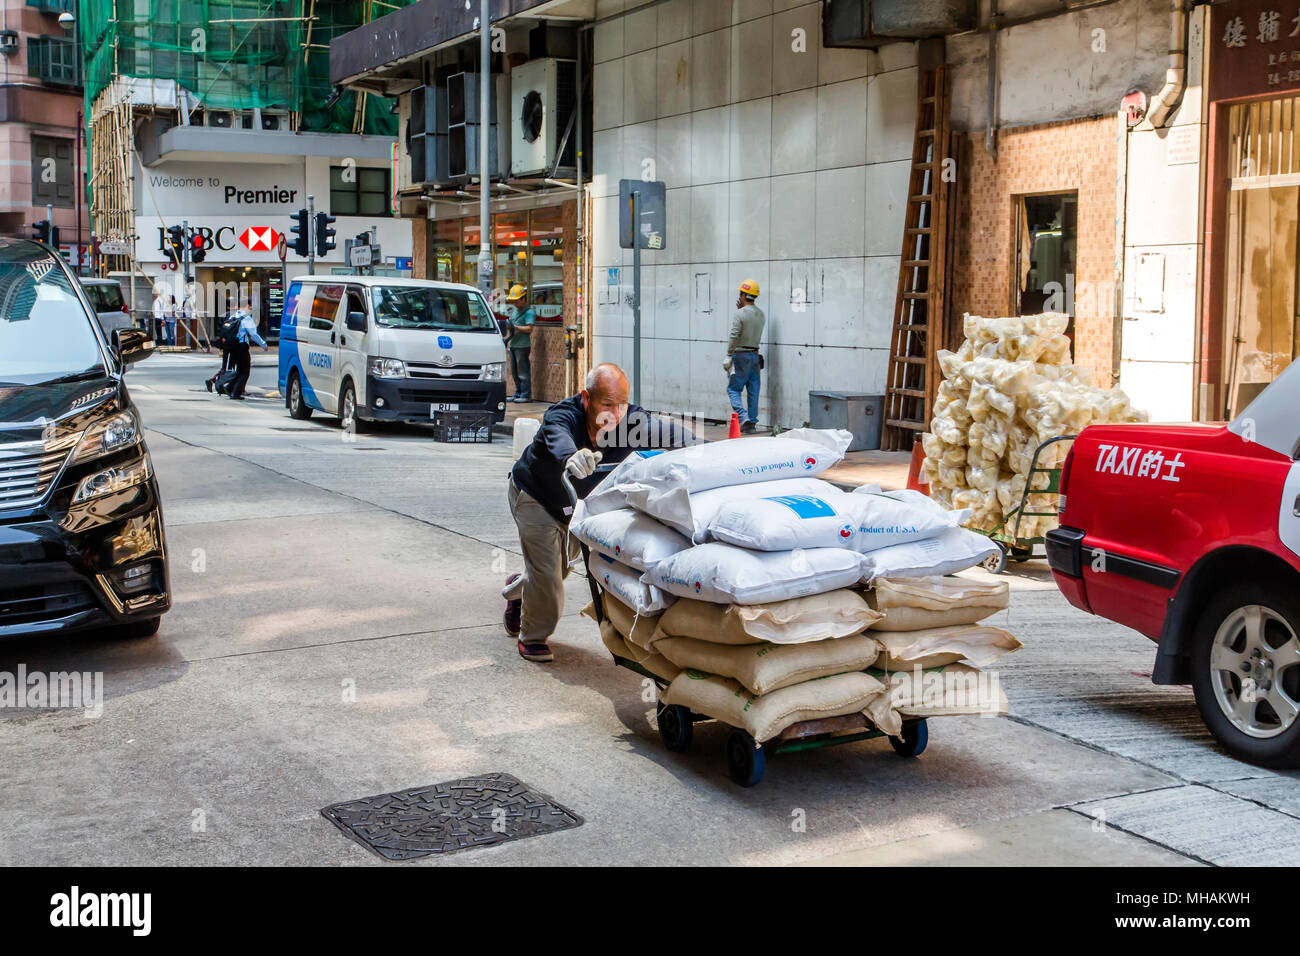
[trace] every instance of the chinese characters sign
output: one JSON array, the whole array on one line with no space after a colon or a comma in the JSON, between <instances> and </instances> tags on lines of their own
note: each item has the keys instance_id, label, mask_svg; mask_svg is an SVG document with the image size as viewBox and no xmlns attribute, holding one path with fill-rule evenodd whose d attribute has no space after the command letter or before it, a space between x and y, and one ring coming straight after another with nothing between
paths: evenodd
<instances>
[{"instance_id":1,"label":"chinese characters sign","mask_svg":"<svg viewBox=\"0 0 1300 956\"><path fill-rule=\"evenodd\" d=\"M1224 5L1213 7L1206 47L1210 56L1210 95L1213 100L1230 99L1275 92L1280 93L1300 90L1300 3L1295 0L1232 0Z\"/></svg>"}]
</instances>

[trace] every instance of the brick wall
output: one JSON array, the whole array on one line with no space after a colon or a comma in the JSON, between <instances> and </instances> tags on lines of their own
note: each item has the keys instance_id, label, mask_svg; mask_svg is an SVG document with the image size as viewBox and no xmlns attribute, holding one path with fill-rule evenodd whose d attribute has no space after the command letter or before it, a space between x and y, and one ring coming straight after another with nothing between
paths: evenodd
<instances>
[{"instance_id":1,"label":"brick wall","mask_svg":"<svg viewBox=\"0 0 1300 956\"><path fill-rule=\"evenodd\" d=\"M1015 314L1014 237L1014 199L1026 194L1074 191L1078 193L1078 243L1075 292L1075 361L1091 369L1094 384L1108 389L1112 384L1113 292L1116 200L1116 149L1114 116L1007 129L998 134L998 156L996 162L984 148L984 133L953 134L959 169L954 244L951 305L958 320L963 312L992 316Z\"/></svg>"}]
</instances>

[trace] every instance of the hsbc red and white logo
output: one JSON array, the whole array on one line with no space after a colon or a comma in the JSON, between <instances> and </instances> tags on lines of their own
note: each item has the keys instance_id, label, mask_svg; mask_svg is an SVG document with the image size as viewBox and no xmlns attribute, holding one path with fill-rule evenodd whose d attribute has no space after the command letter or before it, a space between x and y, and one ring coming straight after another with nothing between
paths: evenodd
<instances>
[{"instance_id":1,"label":"hsbc red and white logo","mask_svg":"<svg viewBox=\"0 0 1300 956\"><path fill-rule=\"evenodd\" d=\"M274 252L280 239L280 234L272 227L249 227L240 235L239 242L251 251L261 251Z\"/></svg>"}]
</instances>

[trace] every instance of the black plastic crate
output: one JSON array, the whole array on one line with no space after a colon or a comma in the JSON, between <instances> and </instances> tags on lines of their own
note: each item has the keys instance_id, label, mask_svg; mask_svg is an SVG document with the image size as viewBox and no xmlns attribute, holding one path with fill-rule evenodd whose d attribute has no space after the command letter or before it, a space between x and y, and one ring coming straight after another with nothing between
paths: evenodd
<instances>
[{"instance_id":1,"label":"black plastic crate","mask_svg":"<svg viewBox=\"0 0 1300 956\"><path fill-rule=\"evenodd\" d=\"M433 418L434 441L453 443L490 443L492 439L493 414L489 412L437 412Z\"/></svg>"}]
</instances>

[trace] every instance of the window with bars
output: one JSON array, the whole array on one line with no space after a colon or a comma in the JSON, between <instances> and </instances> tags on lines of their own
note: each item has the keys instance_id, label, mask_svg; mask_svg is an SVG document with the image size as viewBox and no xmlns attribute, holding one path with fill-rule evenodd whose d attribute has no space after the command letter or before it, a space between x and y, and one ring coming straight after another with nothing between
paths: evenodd
<instances>
[{"instance_id":1,"label":"window with bars","mask_svg":"<svg viewBox=\"0 0 1300 956\"><path fill-rule=\"evenodd\" d=\"M49 36L29 37L27 54L28 64L28 74L48 83L69 86L79 86L81 81L77 51L74 41L69 38Z\"/></svg>"}]
</instances>

